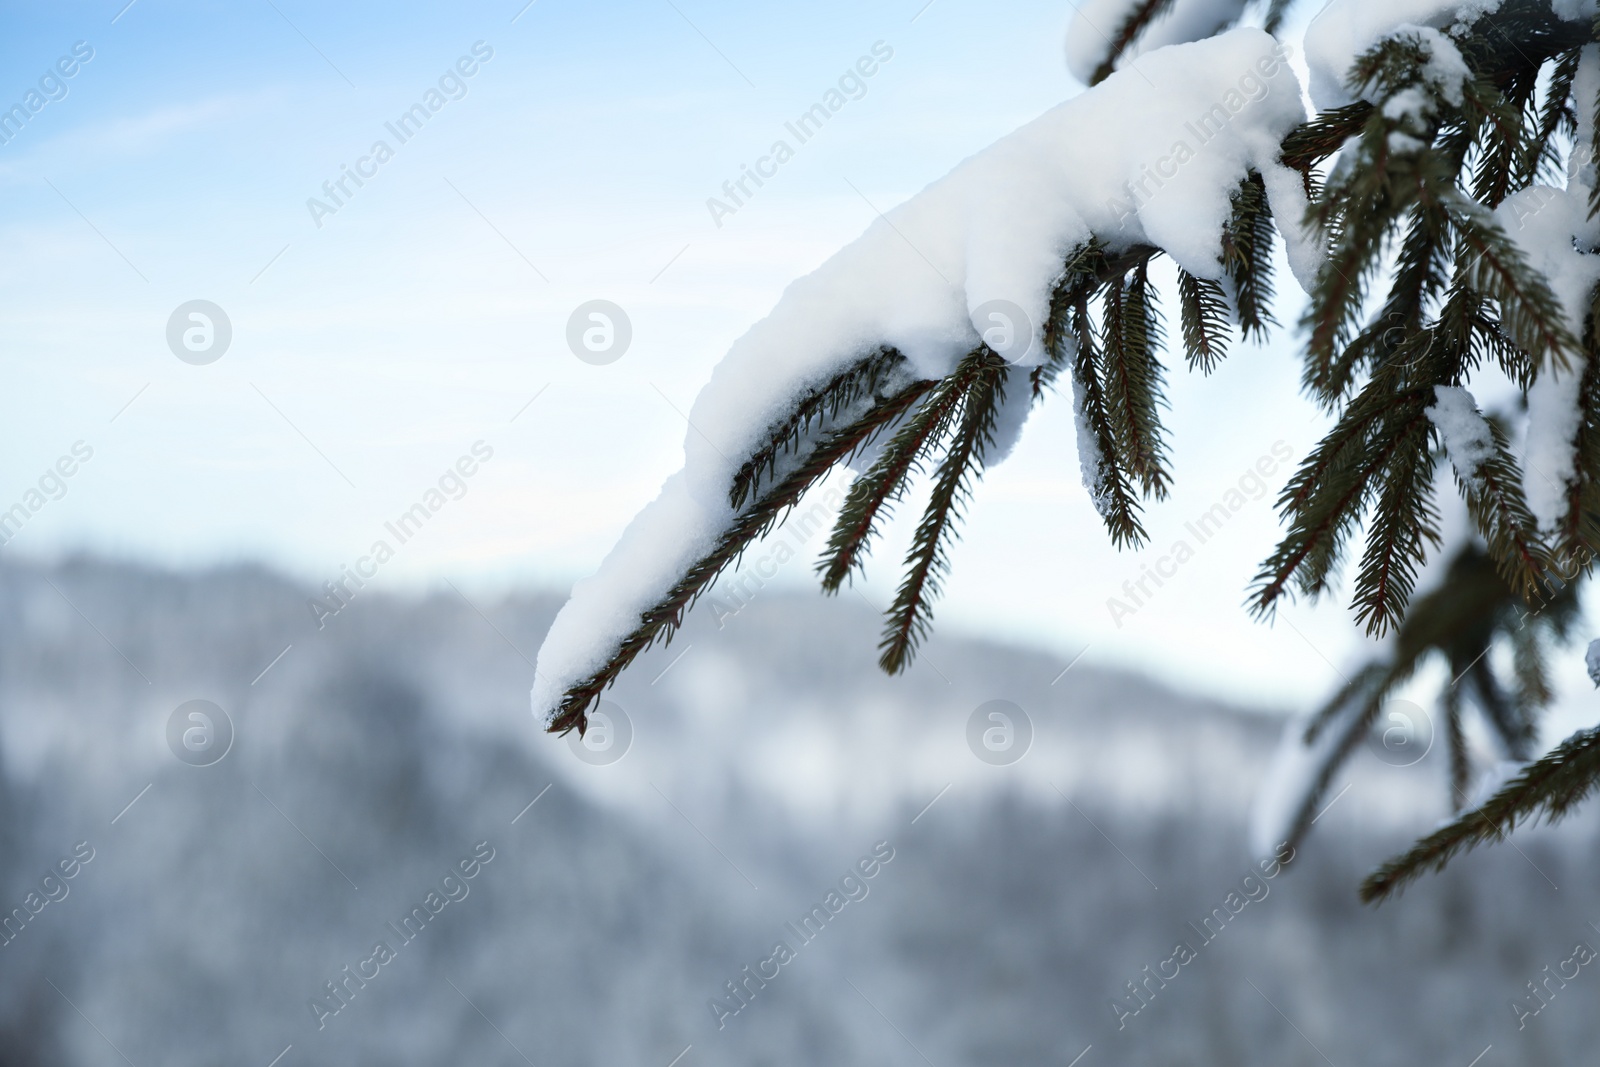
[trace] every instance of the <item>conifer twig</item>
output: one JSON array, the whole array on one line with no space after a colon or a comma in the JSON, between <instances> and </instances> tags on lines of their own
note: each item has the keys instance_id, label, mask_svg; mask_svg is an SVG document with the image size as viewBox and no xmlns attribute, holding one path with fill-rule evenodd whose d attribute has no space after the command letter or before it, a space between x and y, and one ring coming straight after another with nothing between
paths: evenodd
<instances>
[{"instance_id":1,"label":"conifer twig","mask_svg":"<svg viewBox=\"0 0 1600 1067\"><path fill-rule=\"evenodd\" d=\"M983 369L981 364L970 355L954 374L940 381L917 409L907 417L869 470L853 481L817 568L825 592L836 592L851 574L861 567L880 518L903 494L911 476L918 471L922 460L948 435L950 425Z\"/></svg>"},{"instance_id":2,"label":"conifer twig","mask_svg":"<svg viewBox=\"0 0 1600 1067\"><path fill-rule=\"evenodd\" d=\"M1548 754L1525 768L1485 803L1419 841L1405 853L1387 862L1363 882L1359 893L1364 902L1370 903L1390 898L1425 871L1440 871L1454 856L1489 841L1502 839L1520 823L1531 821L1557 822L1600 787L1600 728L1577 732Z\"/></svg>"},{"instance_id":3,"label":"conifer twig","mask_svg":"<svg viewBox=\"0 0 1600 1067\"><path fill-rule=\"evenodd\" d=\"M637 656L659 640L668 640L681 623L685 613L723 570L737 559L746 547L780 519L782 514L799 502L805 491L833 468L868 443L882 429L896 420L936 384L932 381L917 379L892 396L876 402L869 411L849 426L830 432L801 463L747 508L719 538L711 551L695 563L658 603L640 615L640 621L600 669L567 690L547 729L558 734L577 728L582 735L587 725L586 710Z\"/></svg>"},{"instance_id":4,"label":"conifer twig","mask_svg":"<svg viewBox=\"0 0 1600 1067\"><path fill-rule=\"evenodd\" d=\"M936 474L933 491L906 558L906 572L888 613L878 663L887 674L899 673L909 666L916 647L926 635L932 616L931 602L940 592L941 578L948 569L947 543L970 495L972 480L981 475L985 451L992 444L997 415L1009 369L1002 358L985 348L968 356L956 373L971 381L962 392L960 419Z\"/></svg>"}]
</instances>

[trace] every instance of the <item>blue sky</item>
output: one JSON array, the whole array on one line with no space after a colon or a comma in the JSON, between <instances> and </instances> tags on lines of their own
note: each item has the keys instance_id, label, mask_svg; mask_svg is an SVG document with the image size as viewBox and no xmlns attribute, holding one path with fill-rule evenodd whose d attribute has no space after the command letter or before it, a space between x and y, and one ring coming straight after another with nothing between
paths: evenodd
<instances>
[{"instance_id":1,"label":"blue sky","mask_svg":"<svg viewBox=\"0 0 1600 1067\"><path fill-rule=\"evenodd\" d=\"M451 578L482 590L565 585L593 568L628 519L681 461L682 415L718 357L800 275L969 154L1081 89L1061 61L1068 5L1025 1L998 10L960 0L757 6L684 1L415 4L123 2L6 6L0 100L9 107L80 40L95 54L0 152L5 299L0 302L0 509L18 500L80 439L95 453L3 551L45 558L81 548L177 565L260 559L316 584L335 576L479 439L495 451L424 533L407 543L379 580L398 591ZM1292 333L1263 349L1241 347L1210 380L1173 368L1171 427L1178 492L1150 513L1151 551L1114 553L1078 482L1069 403L1058 398L1036 414L1017 453L981 488L938 619L940 625L1025 640L1096 661L1128 664L1246 699L1302 708L1326 691L1356 640L1342 607L1297 608L1270 630L1245 617L1243 591L1277 531L1268 499L1253 501L1136 616L1114 626L1105 603L1281 439L1302 456L1323 424L1297 393ZM880 40L895 53L838 115L737 212L716 227L705 203ZM319 228L306 205L479 42L493 51L450 101ZM635 339L623 359L602 368L575 360L563 340L572 309L599 297L626 308ZM178 361L164 340L172 310L195 298L221 305L233 325L231 348L205 367ZM863 595L887 603L905 529L887 538ZM807 584L805 565L789 565L780 581Z\"/></svg>"}]
</instances>

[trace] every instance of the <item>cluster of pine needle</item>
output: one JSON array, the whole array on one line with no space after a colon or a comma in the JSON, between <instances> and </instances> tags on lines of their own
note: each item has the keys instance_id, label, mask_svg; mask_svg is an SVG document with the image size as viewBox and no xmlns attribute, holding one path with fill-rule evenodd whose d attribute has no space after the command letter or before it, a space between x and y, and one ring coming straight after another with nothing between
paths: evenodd
<instances>
[{"instance_id":1,"label":"cluster of pine needle","mask_svg":"<svg viewBox=\"0 0 1600 1067\"><path fill-rule=\"evenodd\" d=\"M1528 759L1550 691L1548 649L1565 638L1576 611L1575 583L1587 574L1600 533L1600 358L1591 315L1577 338L1547 283L1491 214L1507 196L1561 173L1566 155L1593 141L1600 101L1574 98L1580 49L1597 39L1596 26L1556 18L1547 0L1510 0L1451 38L1472 72L1459 91L1429 81L1431 39L1401 32L1363 55L1349 76L1363 101L1319 114L1285 137L1280 159L1299 172L1327 253L1302 319L1305 391L1337 421L1296 470L1277 502L1286 531L1251 587L1250 608L1265 617L1287 596L1323 594L1336 579L1352 543L1361 543L1351 606L1370 634L1392 636L1384 656L1356 673L1309 725L1308 743L1336 730L1295 831L1304 833L1322 790L1372 727L1386 698L1436 652L1453 675L1439 707L1457 819L1367 879L1362 897L1376 900L1467 847L1499 838L1523 820L1559 817L1600 784L1600 731L1579 734L1530 766L1483 806L1461 812L1473 772L1463 721L1468 699L1511 758ZM745 461L727 491L737 518L712 549L647 613L605 666L567 692L550 729L584 729L587 710L641 651L671 636L700 595L833 468L856 459L867 467L854 481L816 568L825 591L836 592L862 568L881 526L920 476L932 482L880 640L880 665L891 674L907 668L927 631L957 525L993 446L999 405L1017 389L1042 402L1067 374L1080 424L1096 446L1084 478L1116 546L1144 544L1143 504L1166 497L1171 480L1163 425L1166 327L1151 269L1161 248L1115 244L1093 238L1066 256L1049 305L1043 366L1018 368L981 343L943 380L919 380L893 347L878 347L798 401ZM1492 365L1526 392L1539 375L1581 364L1580 415L1564 517L1553 534L1534 523L1500 412L1489 416L1494 452L1471 477L1455 479L1481 542L1459 551L1437 591L1412 601L1418 569L1440 546L1435 470L1449 462L1428 410L1439 386L1468 386L1479 369ZM1272 332L1274 225L1262 178L1253 173L1238 187L1220 249L1224 283L1176 271L1177 332L1190 370L1211 373L1236 337L1259 342ZM1096 81L1171 1L1147 0L1119 27ZM1498 677L1487 653L1509 646L1513 678ZM1265 22L1275 29L1288 4L1271 0Z\"/></svg>"}]
</instances>

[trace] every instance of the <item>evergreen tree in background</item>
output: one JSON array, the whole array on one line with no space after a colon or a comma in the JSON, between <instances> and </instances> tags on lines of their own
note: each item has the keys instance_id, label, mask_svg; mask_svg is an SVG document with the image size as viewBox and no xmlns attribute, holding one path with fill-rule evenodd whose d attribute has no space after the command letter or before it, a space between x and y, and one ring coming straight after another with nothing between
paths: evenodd
<instances>
[{"instance_id":1,"label":"evergreen tree in background","mask_svg":"<svg viewBox=\"0 0 1600 1067\"><path fill-rule=\"evenodd\" d=\"M1249 590L1252 612L1267 620L1286 596L1324 594L1355 555L1352 612L1381 650L1309 720L1303 740L1311 771L1287 818L1292 837L1305 833L1330 780L1378 722L1383 703L1428 660L1443 660L1454 680L1439 699L1455 819L1371 876L1360 892L1375 901L1465 849L1500 839L1522 821L1561 818L1600 784L1600 729L1579 733L1532 763L1540 718L1553 697L1547 664L1573 634L1577 584L1588 575L1600 535L1600 363L1593 311L1600 204L1593 157L1600 102L1600 34L1592 10L1566 0L1506 0L1490 11L1464 4L1428 25L1395 28L1357 56L1346 80L1353 103L1316 113L1281 140L1279 160L1298 174L1321 259L1295 336L1303 349L1303 389L1336 423L1300 464L1277 500L1284 533ZM637 654L671 636L697 598L826 474L847 461L858 470L817 568L823 589L835 593L862 568L876 534L918 477L932 482L880 640L880 665L890 674L906 670L928 630L958 520L994 449L1004 399L1071 390L1086 485L1117 547L1144 544L1143 504L1166 497L1170 481L1163 419L1164 350L1183 350L1190 372L1211 373L1237 338L1259 342L1273 333L1275 215L1264 175L1252 171L1234 191L1220 246L1221 278L1177 270L1174 290L1158 293L1151 267L1166 250L1097 233L1064 255L1041 332L1047 359L1020 367L980 342L942 379L908 373L909 358L890 344L859 354L833 376L801 391L738 463L727 492L732 518L586 677L564 687L549 729L585 729L587 711ZM1112 12L1090 81L1131 77L1123 67L1160 58L1140 48L1187 0L1126 0L1097 7ZM1519 771L1482 804L1467 803L1475 769L1464 723L1474 711ZM1212 2L1197 40L1248 18L1276 33L1288 2L1248 8ZM1470 388L1491 372L1515 383L1521 402L1482 412ZM1445 521L1452 482L1468 520L1458 532ZM1359 11L1373 0L1334 0Z\"/></svg>"}]
</instances>

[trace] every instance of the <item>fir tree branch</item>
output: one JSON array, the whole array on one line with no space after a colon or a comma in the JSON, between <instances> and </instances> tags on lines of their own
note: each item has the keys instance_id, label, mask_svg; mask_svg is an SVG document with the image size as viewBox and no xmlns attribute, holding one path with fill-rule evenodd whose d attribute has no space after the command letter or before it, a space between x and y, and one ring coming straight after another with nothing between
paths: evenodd
<instances>
[{"instance_id":1,"label":"fir tree branch","mask_svg":"<svg viewBox=\"0 0 1600 1067\"><path fill-rule=\"evenodd\" d=\"M1309 719L1303 737L1303 743L1307 745L1315 743L1337 720L1340 712L1347 710L1353 702L1370 700L1375 694L1381 695L1389 684L1390 666L1377 661L1366 664L1336 689L1334 693Z\"/></svg>"},{"instance_id":2,"label":"fir tree branch","mask_svg":"<svg viewBox=\"0 0 1600 1067\"><path fill-rule=\"evenodd\" d=\"M1321 216L1315 221L1332 237L1332 245L1319 271L1300 326L1307 334L1305 358L1308 366L1306 380L1318 394L1339 396L1334 390L1338 377L1333 370L1341 349L1345 348L1358 322L1370 282L1377 275L1379 255L1389 230L1385 209L1378 205L1348 212L1335 212L1321 206L1347 195L1344 187L1325 186L1311 208Z\"/></svg>"},{"instance_id":3,"label":"fir tree branch","mask_svg":"<svg viewBox=\"0 0 1600 1067\"><path fill-rule=\"evenodd\" d=\"M1182 328L1189 367L1209 375L1226 355L1227 337L1230 323L1226 296L1221 286L1213 281L1196 278L1179 267L1178 278Z\"/></svg>"},{"instance_id":4,"label":"fir tree branch","mask_svg":"<svg viewBox=\"0 0 1600 1067\"><path fill-rule=\"evenodd\" d=\"M723 570L737 560L745 548L779 521L785 512L797 504L807 489L868 443L885 427L894 422L936 385L934 381L916 380L889 398L881 399L851 425L828 433L802 462L738 516L705 556L696 562L657 604L641 614L639 623L604 665L584 680L568 688L547 730L562 734L576 727L582 734L587 728L586 710L637 656L660 640L669 641L689 609Z\"/></svg>"},{"instance_id":5,"label":"fir tree branch","mask_svg":"<svg viewBox=\"0 0 1600 1067\"><path fill-rule=\"evenodd\" d=\"M960 420L938 469L929 503L917 528L906 561L907 571L887 615L885 630L880 645L880 668L892 675L908 668L917 646L926 635L932 616L932 602L939 593L942 577L948 570L947 542L971 492L972 480L981 476L985 451L992 445L997 416L1009 370L1003 358L985 348L968 357L958 375L972 365L971 384L963 391Z\"/></svg>"},{"instance_id":6,"label":"fir tree branch","mask_svg":"<svg viewBox=\"0 0 1600 1067\"><path fill-rule=\"evenodd\" d=\"M1279 33L1284 18L1295 0L1269 0L1264 16L1263 28L1266 32L1275 36Z\"/></svg>"},{"instance_id":7,"label":"fir tree branch","mask_svg":"<svg viewBox=\"0 0 1600 1067\"><path fill-rule=\"evenodd\" d=\"M1519 167L1513 177L1515 186L1524 187L1542 178L1553 185L1560 180L1558 143L1562 137L1573 138L1577 132L1577 114L1572 101L1572 90L1582 51L1576 47L1561 54L1553 65L1545 98Z\"/></svg>"},{"instance_id":8,"label":"fir tree branch","mask_svg":"<svg viewBox=\"0 0 1600 1067\"><path fill-rule=\"evenodd\" d=\"M1486 420L1492 436L1493 453L1482 461L1469 479L1456 470L1457 484L1467 502L1469 514L1488 548L1500 574L1514 593L1522 597L1530 596L1549 563L1548 552L1540 538L1522 490L1522 473L1510 452L1504 432L1494 420Z\"/></svg>"},{"instance_id":9,"label":"fir tree branch","mask_svg":"<svg viewBox=\"0 0 1600 1067\"><path fill-rule=\"evenodd\" d=\"M1470 784L1472 772L1471 759L1463 726L1460 689L1455 685L1446 686L1441 696L1445 734L1449 759L1449 791L1452 813L1460 812Z\"/></svg>"},{"instance_id":10,"label":"fir tree branch","mask_svg":"<svg viewBox=\"0 0 1600 1067\"><path fill-rule=\"evenodd\" d=\"M1532 724L1522 719L1502 688L1485 658L1481 658L1467 668L1466 674L1472 685L1472 690L1485 718L1497 734L1509 758L1517 760L1527 760L1534 737Z\"/></svg>"},{"instance_id":11,"label":"fir tree branch","mask_svg":"<svg viewBox=\"0 0 1600 1067\"><path fill-rule=\"evenodd\" d=\"M1434 461L1427 443L1434 430L1425 413L1419 410L1409 418L1395 420L1381 489L1374 504L1374 515L1358 575L1353 599L1358 624L1364 622L1369 636L1383 635L1404 617L1419 566L1425 561L1428 545L1437 548L1441 542L1436 530L1438 514L1432 503Z\"/></svg>"},{"instance_id":12,"label":"fir tree branch","mask_svg":"<svg viewBox=\"0 0 1600 1067\"><path fill-rule=\"evenodd\" d=\"M1367 501L1372 482L1406 441L1415 442L1415 430L1426 425L1425 407L1433 402L1431 387L1417 387L1397 395L1388 380L1376 377L1346 410L1339 422L1302 464L1279 497L1279 512L1291 527L1257 575L1250 610L1259 617L1269 614L1294 578L1303 592L1318 593Z\"/></svg>"},{"instance_id":13,"label":"fir tree branch","mask_svg":"<svg viewBox=\"0 0 1600 1067\"><path fill-rule=\"evenodd\" d=\"M1095 238L1073 251L1054 287L1043 334L1047 355L1045 364L1031 373L1030 379L1035 399L1053 382L1061 370L1070 366L1075 414L1080 426L1079 447L1084 483L1116 547L1141 544L1146 535L1139 518L1140 506L1119 452L1102 375L1103 362L1088 307L1090 297L1109 282L1119 283L1128 272L1148 264L1160 251L1148 245L1137 245L1117 255L1109 255L1103 243Z\"/></svg>"},{"instance_id":14,"label":"fir tree branch","mask_svg":"<svg viewBox=\"0 0 1600 1067\"><path fill-rule=\"evenodd\" d=\"M1371 728L1388 688L1393 684L1389 679L1393 671L1380 664L1371 664L1340 688L1339 692L1315 717L1304 742L1309 745L1331 729L1337 733L1309 775L1309 785L1302 795L1290 822L1286 843L1297 848L1310 831L1321 802L1339 769L1346 763Z\"/></svg>"},{"instance_id":15,"label":"fir tree branch","mask_svg":"<svg viewBox=\"0 0 1600 1067\"><path fill-rule=\"evenodd\" d=\"M1309 721L1304 734L1304 745L1318 744L1327 730L1340 731L1326 744L1321 761L1310 772L1312 785L1299 806L1290 843L1295 845L1306 830L1327 787L1396 688L1406 683L1429 657L1437 653L1445 659L1456 682L1441 693L1441 709L1448 741L1464 744L1459 735L1449 737L1451 714L1457 714L1465 688L1477 689L1476 671L1493 680L1486 654L1497 632L1505 630L1519 602L1496 572L1493 562L1479 549L1469 546L1451 560L1444 581L1410 607L1389 643L1387 655L1369 662L1356 671ZM1539 612L1523 614L1520 634L1559 633L1577 607L1569 586ZM1509 736L1518 737L1515 717L1508 717ZM1452 774L1466 774L1465 762L1454 766Z\"/></svg>"},{"instance_id":16,"label":"fir tree branch","mask_svg":"<svg viewBox=\"0 0 1600 1067\"><path fill-rule=\"evenodd\" d=\"M1523 723L1533 724L1554 698L1545 658L1541 628L1521 625L1509 630L1513 651L1513 669L1515 680L1515 694L1518 716Z\"/></svg>"},{"instance_id":17,"label":"fir tree branch","mask_svg":"<svg viewBox=\"0 0 1600 1067\"><path fill-rule=\"evenodd\" d=\"M1571 480L1565 485L1565 508L1556 528L1554 557L1567 573L1588 572L1600 548L1600 352L1596 351L1595 321L1591 320L1588 336L1589 348L1578 389L1579 419L1572 445L1573 466Z\"/></svg>"},{"instance_id":18,"label":"fir tree branch","mask_svg":"<svg viewBox=\"0 0 1600 1067\"><path fill-rule=\"evenodd\" d=\"M1142 32L1170 8L1174 0L1138 0L1108 40L1105 56L1090 76L1089 83L1092 87L1111 75L1116 68L1116 63Z\"/></svg>"},{"instance_id":19,"label":"fir tree branch","mask_svg":"<svg viewBox=\"0 0 1600 1067\"><path fill-rule=\"evenodd\" d=\"M1303 381L1307 390L1325 405L1335 404L1352 386L1359 374L1392 357L1404 339L1423 327L1426 297L1443 285L1447 275L1449 242L1448 217L1441 211L1414 206L1409 213L1410 218L1384 306L1364 330L1339 351L1328 351L1324 358L1307 357Z\"/></svg>"},{"instance_id":20,"label":"fir tree branch","mask_svg":"<svg viewBox=\"0 0 1600 1067\"><path fill-rule=\"evenodd\" d=\"M1545 362L1564 370L1570 366L1569 355L1579 349L1565 322L1564 311L1542 276L1528 265L1520 250L1482 206L1447 188L1430 191L1447 212L1460 241L1461 255L1471 257L1458 271L1458 276L1487 298L1496 302L1501 311L1501 324L1521 347L1540 363Z\"/></svg>"},{"instance_id":21,"label":"fir tree branch","mask_svg":"<svg viewBox=\"0 0 1600 1067\"><path fill-rule=\"evenodd\" d=\"M1232 214L1229 224L1224 228L1222 260L1225 272L1232 283L1241 334L1247 340L1264 341L1270 328L1277 325L1270 309L1274 293L1271 267L1275 230L1263 180L1259 174L1253 174L1240 185L1232 201Z\"/></svg>"},{"instance_id":22,"label":"fir tree branch","mask_svg":"<svg viewBox=\"0 0 1600 1067\"><path fill-rule=\"evenodd\" d=\"M1081 296L1069 314L1077 340L1072 370L1075 414L1080 424L1079 451L1083 453L1093 450L1087 460L1081 455L1086 487L1116 547L1142 544L1147 536L1140 520L1140 505L1129 474L1123 466L1104 385L1098 368L1101 362L1087 304L1087 296Z\"/></svg>"},{"instance_id":23,"label":"fir tree branch","mask_svg":"<svg viewBox=\"0 0 1600 1067\"><path fill-rule=\"evenodd\" d=\"M1415 844L1410 850L1384 864L1364 881L1359 892L1364 903L1386 900L1427 870L1441 871L1453 857L1489 841L1502 839L1520 823L1539 820L1555 824L1600 787L1600 728L1577 732L1544 757L1531 764L1480 807L1464 815Z\"/></svg>"},{"instance_id":24,"label":"fir tree branch","mask_svg":"<svg viewBox=\"0 0 1600 1067\"><path fill-rule=\"evenodd\" d=\"M1166 405L1162 394L1162 369L1154 350L1162 341L1161 319L1148 283L1147 264L1141 263L1121 282L1109 283L1105 292L1099 363L1101 379L1105 383L1106 411L1119 466L1138 481L1145 496L1164 500L1169 486L1159 409Z\"/></svg>"},{"instance_id":25,"label":"fir tree branch","mask_svg":"<svg viewBox=\"0 0 1600 1067\"><path fill-rule=\"evenodd\" d=\"M825 592L835 593L855 570L861 568L880 519L903 495L911 477L920 471L922 459L936 449L948 434L951 422L983 372L982 349L966 358L952 375L940 381L918 408L899 428L870 469L853 482L816 569Z\"/></svg>"},{"instance_id":26,"label":"fir tree branch","mask_svg":"<svg viewBox=\"0 0 1600 1067\"><path fill-rule=\"evenodd\" d=\"M1444 304L1435 325L1445 345L1456 354L1455 374L1464 378L1491 360L1524 392L1532 385L1536 364L1504 331L1497 320L1486 311L1486 302L1480 294L1456 280L1447 289Z\"/></svg>"},{"instance_id":27,"label":"fir tree branch","mask_svg":"<svg viewBox=\"0 0 1600 1067\"><path fill-rule=\"evenodd\" d=\"M1536 81L1521 76L1497 87L1476 78L1463 82L1463 109L1474 130L1480 148L1471 191L1472 199L1489 208L1499 205L1513 188L1526 184L1517 174L1530 156L1537 162L1541 147L1533 144L1522 119L1530 105Z\"/></svg>"},{"instance_id":28,"label":"fir tree branch","mask_svg":"<svg viewBox=\"0 0 1600 1067\"><path fill-rule=\"evenodd\" d=\"M1340 418L1297 470L1277 502L1287 532L1254 581L1252 611L1264 615L1290 586L1314 596L1327 588L1354 533L1367 532L1353 605L1371 630L1394 630L1387 657L1364 668L1311 723L1307 738L1332 729L1294 834L1305 833L1323 790L1363 737L1387 696L1433 652L1441 652L1464 681L1442 697L1455 796L1471 772L1461 721L1466 688L1512 752L1526 745L1534 715L1550 699L1544 652L1576 612L1575 586L1551 579L1558 559L1584 575L1600 542L1600 347L1588 326L1579 346L1549 285L1489 209L1551 171L1560 137L1589 143L1600 102L1574 99L1578 53L1595 28L1557 19L1546 0L1506 0L1453 40L1472 73L1458 98L1433 77L1430 39L1402 31L1362 56L1355 73L1370 100L1316 116L1283 139L1279 158L1299 172L1327 253L1305 315L1307 391ZM1069 253L1054 287L1045 329L1047 359L1024 380L980 348L943 381L906 383L908 366L886 347L811 388L772 423L729 487L737 517L712 549L647 613L605 667L566 693L553 728L583 730L585 711L635 655L672 634L696 599L826 471L882 434L890 441L852 490L819 567L825 589L835 590L861 566L878 527L925 465L941 457L879 650L885 670L903 671L928 629L958 521L983 470L1004 388L1028 388L1035 400L1070 370L1085 482L1117 546L1142 543L1141 497L1163 497L1169 483L1162 422L1161 324L1147 270L1156 248L1111 246L1092 238ZM1587 353L1565 517L1547 545L1521 493L1522 474L1497 424L1491 455L1456 480L1487 551L1463 549L1442 585L1411 603L1418 568L1436 537L1432 498L1434 384L1460 385L1491 361L1524 388L1580 351ZM1189 367L1210 373L1224 356L1231 318L1247 339L1263 338L1271 323L1273 218L1259 174L1241 183L1222 234L1223 285L1177 273L1181 326ZM1171 2L1136 0L1093 80L1104 78ZM1515 689L1503 686L1482 652L1509 637L1514 656ZM1551 601L1515 620L1525 596L1554 586ZM1376 316L1366 319L1378 278L1386 285ZM1269 0L1268 21L1280 21L1287 3ZM1337 153L1339 159L1324 182L1320 168Z\"/></svg>"},{"instance_id":29,"label":"fir tree branch","mask_svg":"<svg viewBox=\"0 0 1600 1067\"><path fill-rule=\"evenodd\" d=\"M1574 151L1582 151L1587 148L1592 155L1600 146L1600 91L1596 91L1595 99L1582 113L1590 117L1587 129L1579 129ZM1588 217L1592 219L1600 210L1600 179L1590 187ZM1600 40L1600 13L1597 13L1593 26L1593 37ZM1575 101L1575 108L1583 108L1584 101Z\"/></svg>"},{"instance_id":30,"label":"fir tree branch","mask_svg":"<svg viewBox=\"0 0 1600 1067\"><path fill-rule=\"evenodd\" d=\"M1047 316L1042 333L1047 359L1029 374L1034 400L1041 399L1076 350L1078 333L1073 321L1073 310L1110 278L1121 276L1136 263L1158 254L1158 250L1148 246L1139 246L1114 260L1107 255L1106 246L1096 238L1092 238L1069 254L1053 288Z\"/></svg>"},{"instance_id":31,"label":"fir tree branch","mask_svg":"<svg viewBox=\"0 0 1600 1067\"><path fill-rule=\"evenodd\" d=\"M1283 141L1280 158L1284 164L1306 175L1339 150L1361 130L1375 109L1371 103L1362 100L1350 105L1322 112L1293 129Z\"/></svg>"},{"instance_id":32,"label":"fir tree branch","mask_svg":"<svg viewBox=\"0 0 1600 1067\"><path fill-rule=\"evenodd\" d=\"M1496 363L1517 386L1525 391L1532 383L1535 366L1530 358L1505 332L1498 321L1480 312L1473 315L1472 328L1473 348L1475 352L1493 355Z\"/></svg>"},{"instance_id":33,"label":"fir tree branch","mask_svg":"<svg viewBox=\"0 0 1600 1067\"><path fill-rule=\"evenodd\" d=\"M1329 235L1331 246L1319 272L1300 324L1308 333L1305 382L1326 405L1341 397L1361 365L1373 363L1391 345L1387 340L1396 326L1412 331L1421 323L1423 294L1442 267L1437 261L1448 239L1442 210L1425 202L1412 215L1412 224L1387 306L1364 339L1356 331L1371 282L1379 272L1388 238L1431 181L1449 183L1448 159L1426 152L1396 152L1392 135L1401 132L1411 141L1422 145L1433 137L1419 138L1400 129L1404 113L1391 118L1385 111L1367 110L1335 174L1311 203L1311 220ZM1411 89L1417 73L1405 64L1417 50L1414 42L1392 39L1368 52L1352 75L1352 82L1382 82L1391 90ZM1399 64L1400 72L1385 72L1392 64Z\"/></svg>"},{"instance_id":34,"label":"fir tree branch","mask_svg":"<svg viewBox=\"0 0 1600 1067\"><path fill-rule=\"evenodd\" d=\"M877 353L852 365L834 376L828 383L802 397L785 418L775 423L767 431L767 442L744 462L734 477L730 495L731 506L737 509L756 494L763 479L771 480L783 455L802 451L806 435L814 422L825 425L845 410L883 388L893 374L907 366L904 357L892 348L881 348Z\"/></svg>"},{"instance_id":35,"label":"fir tree branch","mask_svg":"<svg viewBox=\"0 0 1600 1067\"><path fill-rule=\"evenodd\" d=\"M1314 743L1340 706L1357 691L1380 703L1398 686L1409 680L1427 657L1438 652L1451 664L1452 678L1465 677L1469 667L1483 659L1496 631L1511 615L1517 602L1495 571L1492 561L1477 548L1469 546L1449 562L1445 580L1411 606L1391 640L1387 656L1368 663L1340 688L1330 702L1311 719L1306 732L1306 744ZM1535 620L1535 628L1547 620L1562 617L1568 609L1565 604L1553 601L1549 612Z\"/></svg>"}]
</instances>

